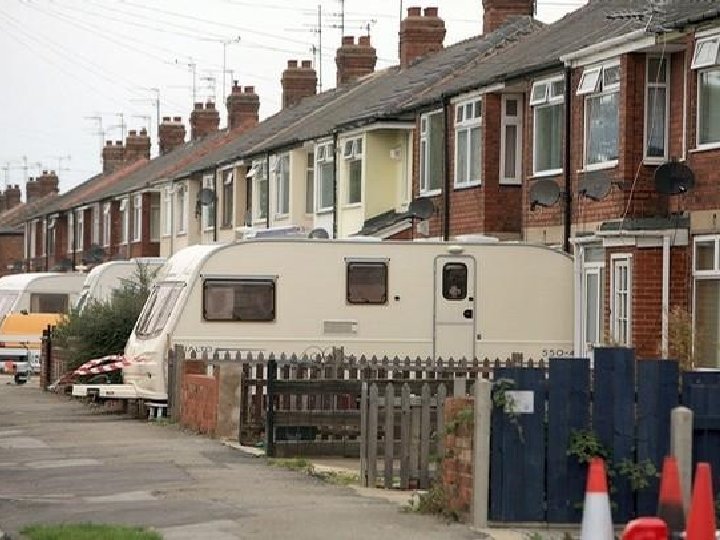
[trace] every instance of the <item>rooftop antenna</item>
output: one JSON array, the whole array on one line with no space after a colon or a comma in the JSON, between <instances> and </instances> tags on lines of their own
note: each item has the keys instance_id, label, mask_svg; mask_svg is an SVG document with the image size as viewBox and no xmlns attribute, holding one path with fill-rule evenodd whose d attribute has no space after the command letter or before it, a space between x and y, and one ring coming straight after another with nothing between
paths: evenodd
<instances>
[{"instance_id":1,"label":"rooftop antenna","mask_svg":"<svg viewBox=\"0 0 720 540\"><path fill-rule=\"evenodd\" d=\"M146 130L149 134L151 131L151 116L149 115L133 115L132 118L139 118L144 120Z\"/></svg>"},{"instance_id":2,"label":"rooftop antenna","mask_svg":"<svg viewBox=\"0 0 720 540\"><path fill-rule=\"evenodd\" d=\"M222 40L223 52L222 77L222 84L221 99L224 100L226 95L227 89L226 81L227 65L227 60L226 56L227 51L227 47L232 44L240 42L241 36L238 35L234 38L227 40ZM233 80L232 73L230 79Z\"/></svg>"},{"instance_id":3,"label":"rooftop antenna","mask_svg":"<svg viewBox=\"0 0 720 540\"><path fill-rule=\"evenodd\" d=\"M182 62L178 60L175 61L176 64L182 64L187 66L189 70L192 74L192 99L193 107L196 100L196 78L197 64L193 60L191 56L188 62Z\"/></svg>"},{"instance_id":4,"label":"rooftop antenna","mask_svg":"<svg viewBox=\"0 0 720 540\"><path fill-rule=\"evenodd\" d=\"M217 91L217 79L213 74L208 74L202 77L201 76L201 81L205 81L206 85L205 87L207 91L207 100L214 102L216 101ZM211 73L210 71L206 73Z\"/></svg>"},{"instance_id":5,"label":"rooftop antenna","mask_svg":"<svg viewBox=\"0 0 720 540\"><path fill-rule=\"evenodd\" d=\"M37 176L38 176L42 175L43 169L43 163L39 161L37 161L32 164L37 168Z\"/></svg>"},{"instance_id":6,"label":"rooftop antenna","mask_svg":"<svg viewBox=\"0 0 720 540\"><path fill-rule=\"evenodd\" d=\"M22 167L23 171L23 183L25 184L27 183L28 175L28 159L26 155L23 155L22 158L23 163Z\"/></svg>"},{"instance_id":7,"label":"rooftop antenna","mask_svg":"<svg viewBox=\"0 0 720 540\"><path fill-rule=\"evenodd\" d=\"M8 189L7 188L10 183L10 173L11 163L10 161L6 161L3 167L4 175L4 189Z\"/></svg>"},{"instance_id":8,"label":"rooftop antenna","mask_svg":"<svg viewBox=\"0 0 720 540\"><path fill-rule=\"evenodd\" d=\"M71 159L71 154L66 154L68 155L60 156L52 156L52 159L56 159L58 163L58 166L56 170L56 171L59 175L61 172L71 170L67 167L63 167L63 162L72 160Z\"/></svg>"},{"instance_id":9,"label":"rooftop antenna","mask_svg":"<svg viewBox=\"0 0 720 540\"><path fill-rule=\"evenodd\" d=\"M159 128L160 124L160 88L149 88L147 89L155 94L154 98L134 98L130 101L141 102L147 102L149 101L153 103L155 108L156 126L156 136L158 147L159 149L159 140L160 132ZM148 116L140 116L136 115L134 117L147 119L147 128L149 134L151 131L151 124Z\"/></svg>"},{"instance_id":10,"label":"rooftop antenna","mask_svg":"<svg viewBox=\"0 0 720 540\"><path fill-rule=\"evenodd\" d=\"M88 116L84 117L84 119L92 121L96 124L97 128L91 133L99 137L99 159L101 164L103 163L102 154L102 150L104 146L105 135L105 131L103 128L103 120L101 115L97 115L93 116Z\"/></svg>"}]
</instances>

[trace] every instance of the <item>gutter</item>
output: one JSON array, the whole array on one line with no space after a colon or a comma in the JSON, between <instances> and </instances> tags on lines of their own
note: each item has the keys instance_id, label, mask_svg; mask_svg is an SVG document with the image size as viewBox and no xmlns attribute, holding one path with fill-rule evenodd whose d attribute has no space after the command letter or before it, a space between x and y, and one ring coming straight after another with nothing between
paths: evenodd
<instances>
[{"instance_id":1,"label":"gutter","mask_svg":"<svg viewBox=\"0 0 720 540\"><path fill-rule=\"evenodd\" d=\"M562 56L558 59L566 65L569 65L572 61L598 53L602 52L606 50L630 43L644 37L647 37L649 32L645 29L639 29L592 45L572 52Z\"/></svg>"}]
</instances>

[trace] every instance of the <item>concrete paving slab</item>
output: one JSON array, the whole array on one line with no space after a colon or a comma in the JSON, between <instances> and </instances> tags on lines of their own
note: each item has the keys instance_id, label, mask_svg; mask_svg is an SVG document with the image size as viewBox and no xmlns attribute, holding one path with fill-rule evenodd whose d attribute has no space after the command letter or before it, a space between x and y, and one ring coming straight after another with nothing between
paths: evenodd
<instances>
[{"instance_id":1,"label":"concrete paving slab","mask_svg":"<svg viewBox=\"0 0 720 540\"><path fill-rule=\"evenodd\" d=\"M97 459L87 458L80 458L78 459L61 459L37 461L25 463L24 466L33 469L49 469L75 467L87 467L103 465L103 462Z\"/></svg>"},{"instance_id":2,"label":"concrete paving slab","mask_svg":"<svg viewBox=\"0 0 720 540\"><path fill-rule=\"evenodd\" d=\"M219 520L182 526L159 529L158 532L162 535L164 540L195 540L199 538L204 538L216 540L236 540L241 538L239 530L241 529L240 525L236 522L228 520Z\"/></svg>"}]
</instances>

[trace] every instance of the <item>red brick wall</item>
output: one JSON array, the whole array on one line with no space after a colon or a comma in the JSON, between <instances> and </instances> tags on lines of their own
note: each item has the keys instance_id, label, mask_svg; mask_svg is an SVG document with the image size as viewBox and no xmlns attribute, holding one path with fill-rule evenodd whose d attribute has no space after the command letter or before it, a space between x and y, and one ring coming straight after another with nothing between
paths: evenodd
<instances>
[{"instance_id":1,"label":"red brick wall","mask_svg":"<svg viewBox=\"0 0 720 540\"><path fill-rule=\"evenodd\" d=\"M144 193L142 196L142 218L141 240L137 242L130 240L128 257L154 257L159 256L159 241L151 241L151 217L152 193ZM134 236L132 213L129 226L130 232L129 236L132 240Z\"/></svg>"},{"instance_id":2,"label":"red brick wall","mask_svg":"<svg viewBox=\"0 0 720 540\"><path fill-rule=\"evenodd\" d=\"M12 265L17 260L22 260L24 255L24 234L20 232L16 234L4 234L0 235L0 277L11 273L8 269L8 265Z\"/></svg>"},{"instance_id":3,"label":"red brick wall","mask_svg":"<svg viewBox=\"0 0 720 540\"><path fill-rule=\"evenodd\" d=\"M458 514L461 518L466 516L470 512L473 496L473 444L474 422L454 423L459 413L466 409L474 410L474 399L469 397L463 398L449 398L445 400L444 417L446 426L456 425L455 429L449 429L445 436L445 454L441 466L441 486L447 498L446 502L448 511Z\"/></svg>"},{"instance_id":4,"label":"red brick wall","mask_svg":"<svg viewBox=\"0 0 720 540\"><path fill-rule=\"evenodd\" d=\"M182 389L181 425L204 434L214 435L216 430L217 422L218 392L218 382L216 378L208 375L188 374L183 377Z\"/></svg>"}]
</instances>

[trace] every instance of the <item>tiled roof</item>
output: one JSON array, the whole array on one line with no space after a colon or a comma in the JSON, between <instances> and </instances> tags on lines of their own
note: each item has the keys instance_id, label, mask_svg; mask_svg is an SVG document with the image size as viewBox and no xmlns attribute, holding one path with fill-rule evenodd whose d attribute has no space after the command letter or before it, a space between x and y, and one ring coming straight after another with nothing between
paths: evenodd
<instances>
[{"instance_id":1,"label":"tiled roof","mask_svg":"<svg viewBox=\"0 0 720 540\"><path fill-rule=\"evenodd\" d=\"M411 218L411 214L407 212L398 213L396 210L390 210L386 212L370 218L365 221L361 230L356 234L362 236L372 236L396 224L407 221Z\"/></svg>"},{"instance_id":2,"label":"tiled roof","mask_svg":"<svg viewBox=\"0 0 720 540\"><path fill-rule=\"evenodd\" d=\"M56 193L51 193L29 203L22 203L5 212L0 215L0 229L7 231L15 229L33 217L43 209L48 206L53 204L59 197Z\"/></svg>"}]
</instances>

